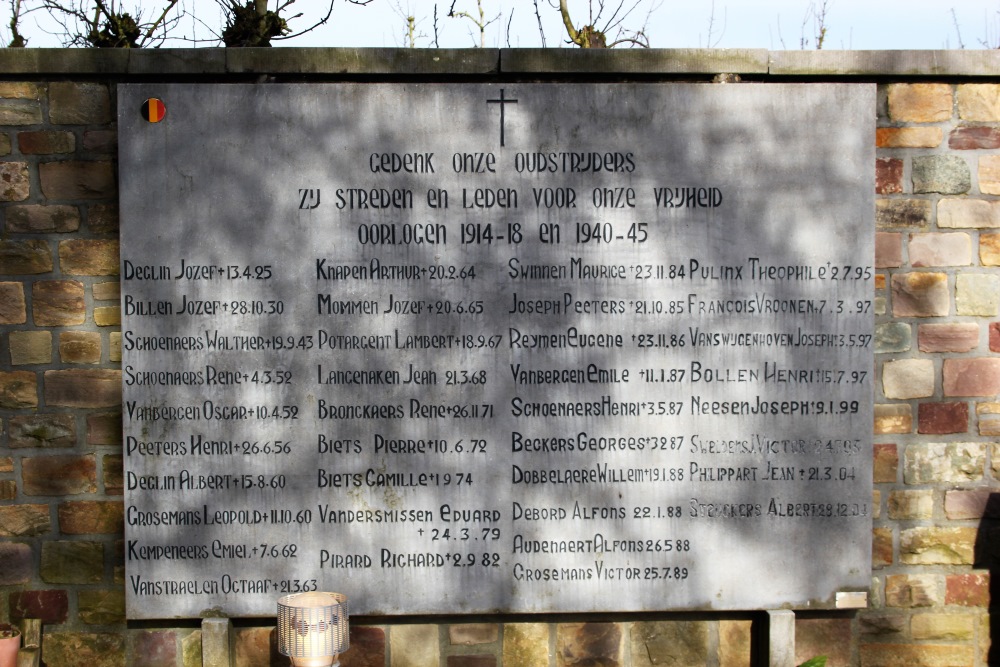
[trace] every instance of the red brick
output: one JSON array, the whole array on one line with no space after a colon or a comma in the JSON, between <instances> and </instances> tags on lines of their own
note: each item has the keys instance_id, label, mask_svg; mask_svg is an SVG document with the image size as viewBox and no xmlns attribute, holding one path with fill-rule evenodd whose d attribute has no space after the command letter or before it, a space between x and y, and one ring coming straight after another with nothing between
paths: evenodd
<instances>
[{"instance_id":1,"label":"red brick","mask_svg":"<svg viewBox=\"0 0 1000 667\"><path fill-rule=\"evenodd\" d=\"M349 642L351 648L339 658L342 667L384 667L385 663L386 645L385 631L381 628L355 625L351 624Z\"/></svg>"},{"instance_id":2,"label":"red brick","mask_svg":"<svg viewBox=\"0 0 1000 667\"><path fill-rule=\"evenodd\" d=\"M43 195L50 200L105 199L115 198L117 191L114 165L109 161L63 161L59 162L45 162L38 165L39 178Z\"/></svg>"},{"instance_id":3,"label":"red brick","mask_svg":"<svg viewBox=\"0 0 1000 667\"><path fill-rule=\"evenodd\" d=\"M18 240L0 239L0 275L34 275L51 272L54 267L51 248L45 240L37 239Z\"/></svg>"},{"instance_id":4,"label":"red brick","mask_svg":"<svg viewBox=\"0 0 1000 667\"><path fill-rule=\"evenodd\" d=\"M26 304L23 284L19 282L0 282L0 324L6 325L13 324L24 324L26 321Z\"/></svg>"},{"instance_id":5,"label":"red brick","mask_svg":"<svg viewBox=\"0 0 1000 667\"><path fill-rule=\"evenodd\" d=\"M116 204L96 204L88 208L87 228L93 233L113 233L118 231L119 227L119 212Z\"/></svg>"},{"instance_id":6,"label":"red brick","mask_svg":"<svg viewBox=\"0 0 1000 667\"><path fill-rule=\"evenodd\" d=\"M122 412L113 412L87 415L87 443L91 445L102 445L119 446L123 445L122 434Z\"/></svg>"},{"instance_id":7,"label":"red brick","mask_svg":"<svg viewBox=\"0 0 1000 667\"><path fill-rule=\"evenodd\" d=\"M38 406L37 393L37 377L35 373L30 371L0 371L0 408L17 409L32 408Z\"/></svg>"},{"instance_id":8,"label":"red brick","mask_svg":"<svg viewBox=\"0 0 1000 667\"><path fill-rule=\"evenodd\" d=\"M46 371L44 375L44 392L46 404L50 406L85 408L103 408L121 405L121 371L108 369L70 369Z\"/></svg>"},{"instance_id":9,"label":"red brick","mask_svg":"<svg viewBox=\"0 0 1000 667\"><path fill-rule=\"evenodd\" d=\"M45 534L51 530L50 514L48 505L42 504L29 504L24 503L15 505L0 505L0 537L30 537Z\"/></svg>"},{"instance_id":10,"label":"red brick","mask_svg":"<svg viewBox=\"0 0 1000 667\"><path fill-rule=\"evenodd\" d=\"M59 531L64 534L119 534L124 530L123 513L123 503L119 501L68 501L60 504L58 508Z\"/></svg>"},{"instance_id":11,"label":"red brick","mask_svg":"<svg viewBox=\"0 0 1000 667\"><path fill-rule=\"evenodd\" d=\"M560 624L557 628L557 666L562 667L577 664L601 665L605 667L619 667L622 663L623 634L621 626L615 623L599 622ZM648 627L651 633L656 633L656 626L650 623ZM636 635L636 629L633 627L633 642L643 634Z\"/></svg>"},{"instance_id":12,"label":"red brick","mask_svg":"<svg viewBox=\"0 0 1000 667\"><path fill-rule=\"evenodd\" d=\"M893 232L877 232L875 239L875 258L876 268L893 268L901 266L903 262L902 253L902 234Z\"/></svg>"},{"instance_id":13,"label":"red brick","mask_svg":"<svg viewBox=\"0 0 1000 667\"><path fill-rule=\"evenodd\" d=\"M947 434L968 432L969 418L969 407L967 403L921 403L918 407L918 433L925 434Z\"/></svg>"},{"instance_id":14,"label":"red brick","mask_svg":"<svg viewBox=\"0 0 1000 667\"><path fill-rule=\"evenodd\" d=\"M76 443L76 428L75 419L72 415L64 414L46 414L17 415L10 419L9 436L9 445L12 449L25 448L62 448L73 447Z\"/></svg>"},{"instance_id":15,"label":"red brick","mask_svg":"<svg viewBox=\"0 0 1000 667\"><path fill-rule=\"evenodd\" d=\"M971 238L968 233L963 232L937 233L915 233L911 235L908 247L908 253L911 266L919 267L969 266L972 262L972 247Z\"/></svg>"},{"instance_id":16,"label":"red brick","mask_svg":"<svg viewBox=\"0 0 1000 667\"><path fill-rule=\"evenodd\" d=\"M20 620L26 618L33 618L40 619L45 624L55 624L67 622L68 614L68 595L66 590L37 590L35 591L14 591L9 598L9 610L11 620ZM48 664L53 664L50 659Z\"/></svg>"},{"instance_id":17,"label":"red brick","mask_svg":"<svg viewBox=\"0 0 1000 667\"><path fill-rule=\"evenodd\" d=\"M950 605L989 608L990 594L989 589L990 577L989 573L973 573L967 574L947 575L946 580L946 593L945 604Z\"/></svg>"},{"instance_id":18,"label":"red brick","mask_svg":"<svg viewBox=\"0 0 1000 667\"><path fill-rule=\"evenodd\" d=\"M75 150L75 136L72 132L54 131L27 131L18 133L18 145L21 152L26 155L33 154L48 154L71 153Z\"/></svg>"},{"instance_id":19,"label":"red brick","mask_svg":"<svg viewBox=\"0 0 1000 667\"><path fill-rule=\"evenodd\" d=\"M499 626L494 623L465 623L463 624L454 624L448 626L449 643L453 645L471 645L492 643L497 641L499 637Z\"/></svg>"},{"instance_id":20,"label":"red brick","mask_svg":"<svg viewBox=\"0 0 1000 667\"><path fill-rule=\"evenodd\" d=\"M32 305L33 321L36 326L66 326L83 324L86 319L85 292L83 283L71 280L52 280L48 281L37 281L32 286Z\"/></svg>"},{"instance_id":21,"label":"red brick","mask_svg":"<svg viewBox=\"0 0 1000 667\"><path fill-rule=\"evenodd\" d=\"M827 656L829 665L849 665L851 661L851 620L847 618L839 618L831 619L817 618L809 619L801 618L795 620L795 641L796 665L819 655Z\"/></svg>"},{"instance_id":22,"label":"red brick","mask_svg":"<svg viewBox=\"0 0 1000 667\"><path fill-rule=\"evenodd\" d=\"M96 153L116 154L117 150L117 132L113 130L91 130L84 133L83 142L83 147L85 151Z\"/></svg>"},{"instance_id":23,"label":"red brick","mask_svg":"<svg viewBox=\"0 0 1000 667\"><path fill-rule=\"evenodd\" d=\"M954 358L943 360L943 387L945 396L992 396L1000 393L1000 358Z\"/></svg>"},{"instance_id":24,"label":"red brick","mask_svg":"<svg viewBox=\"0 0 1000 667\"><path fill-rule=\"evenodd\" d=\"M951 296L948 286L948 275L943 273L923 272L910 272L912 273L895 274L891 276L892 298L892 312L897 317L936 317L950 315Z\"/></svg>"},{"instance_id":25,"label":"red brick","mask_svg":"<svg viewBox=\"0 0 1000 667\"><path fill-rule=\"evenodd\" d=\"M33 496L57 496L83 494L96 492L96 458L92 455L61 455L30 457L22 458L22 474L25 494Z\"/></svg>"},{"instance_id":26,"label":"red brick","mask_svg":"<svg viewBox=\"0 0 1000 667\"><path fill-rule=\"evenodd\" d=\"M1000 322L992 322L989 327L989 347L991 352L1000 352Z\"/></svg>"},{"instance_id":27,"label":"red brick","mask_svg":"<svg viewBox=\"0 0 1000 667\"><path fill-rule=\"evenodd\" d=\"M919 324L918 329L918 347L921 352L968 352L978 347L980 330L979 325L973 322L965 322L963 323L949 323ZM998 341L1000 341L1000 330L998 330Z\"/></svg>"},{"instance_id":28,"label":"red brick","mask_svg":"<svg viewBox=\"0 0 1000 667\"><path fill-rule=\"evenodd\" d=\"M174 631L151 630L136 632L132 638L133 645L132 649L135 660L139 660L144 667L175 667L177 658L177 637Z\"/></svg>"},{"instance_id":29,"label":"red brick","mask_svg":"<svg viewBox=\"0 0 1000 667\"><path fill-rule=\"evenodd\" d=\"M973 646L963 645L916 644L864 644L860 648L861 667L969 667L975 663Z\"/></svg>"},{"instance_id":30,"label":"red brick","mask_svg":"<svg viewBox=\"0 0 1000 667\"><path fill-rule=\"evenodd\" d=\"M9 207L6 211L6 222L8 231L20 233L55 233L72 232L78 230L80 225L80 214L77 207L66 205L41 205L29 204Z\"/></svg>"},{"instance_id":31,"label":"red brick","mask_svg":"<svg viewBox=\"0 0 1000 667\"><path fill-rule=\"evenodd\" d=\"M945 492L945 512L948 519L953 520L960 520L981 519L986 512L991 494L990 489L974 489L972 490L949 490Z\"/></svg>"},{"instance_id":32,"label":"red brick","mask_svg":"<svg viewBox=\"0 0 1000 667\"><path fill-rule=\"evenodd\" d=\"M122 495L124 486L123 457L117 454L115 455L107 455L102 458L103 480L106 495Z\"/></svg>"},{"instance_id":33,"label":"red brick","mask_svg":"<svg viewBox=\"0 0 1000 667\"><path fill-rule=\"evenodd\" d=\"M948 147L955 150L995 149L1000 148L1000 129L988 126L970 126L955 128L949 135Z\"/></svg>"},{"instance_id":34,"label":"red brick","mask_svg":"<svg viewBox=\"0 0 1000 667\"><path fill-rule=\"evenodd\" d=\"M480 655L455 655L447 656L446 663L447 667L496 667L497 661L496 656L479 654Z\"/></svg>"},{"instance_id":35,"label":"red brick","mask_svg":"<svg viewBox=\"0 0 1000 667\"><path fill-rule=\"evenodd\" d=\"M238 628L235 633L235 667L252 667L258 665L272 665L279 664L280 654L277 649L277 643L276 629L272 627Z\"/></svg>"},{"instance_id":36,"label":"red brick","mask_svg":"<svg viewBox=\"0 0 1000 667\"><path fill-rule=\"evenodd\" d=\"M0 586L6 586L30 583L34 570L34 565L31 547L26 544L10 542L0 542Z\"/></svg>"},{"instance_id":37,"label":"red brick","mask_svg":"<svg viewBox=\"0 0 1000 667\"><path fill-rule=\"evenodd\" d=\"M895 194L903 192L903 160L896 158L880 158L876 160L876 194Z\"/></svg>"}]
</instances>

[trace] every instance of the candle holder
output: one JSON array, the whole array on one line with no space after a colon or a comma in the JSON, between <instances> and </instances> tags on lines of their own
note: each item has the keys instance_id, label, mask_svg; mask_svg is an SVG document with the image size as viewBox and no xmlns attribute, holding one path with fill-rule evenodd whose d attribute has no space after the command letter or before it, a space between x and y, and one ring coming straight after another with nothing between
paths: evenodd
<instances>
[{"instance_id":1,"label":"candle holder","mask_svg":"<svg viewBox=\"0 0 1000 667\"><path fill-rule=\"evenodd\" d=\"M347 597L339 593L317 592L290 594L278 600L278 652L290 657L292 665L299 667L324 667L339 665L337 657L349 648L349 629Z\"/></svg>"}]
</instances>

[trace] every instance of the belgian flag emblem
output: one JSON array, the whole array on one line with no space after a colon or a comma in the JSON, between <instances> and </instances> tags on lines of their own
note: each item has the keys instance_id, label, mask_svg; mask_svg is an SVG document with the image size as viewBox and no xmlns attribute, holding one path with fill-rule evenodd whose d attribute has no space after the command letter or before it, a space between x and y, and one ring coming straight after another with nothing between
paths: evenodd
<instances>
[{"instance_id":1,"label":"belgian flag emblem","mask_svg":"<svg viewBox=\"0 0 1000 667\"><path fill-rule=\"evenodd\" d=\"M149 122L156 123L162 121L166 113L166 108L162 100L155 98L149 98L142 104L141 111L143 118Z\"/></svg>"}]
</instances>

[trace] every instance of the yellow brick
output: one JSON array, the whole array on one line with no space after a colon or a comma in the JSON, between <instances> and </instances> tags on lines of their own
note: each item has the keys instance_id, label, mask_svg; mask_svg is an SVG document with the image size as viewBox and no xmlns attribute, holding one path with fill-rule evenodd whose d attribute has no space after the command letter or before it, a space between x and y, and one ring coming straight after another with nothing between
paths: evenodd
<instances>
[{"instance_id":1,"label":"yellow brick","mask_svg":"<svg viewBox=\"0 0 1000 667\"><path fill-rule=\"evenodd\" d=\"M94 309L94 321L99 326L118 326L121 322L119 306L110 306L106 307L98 307Z\"/></svg>"},{"instance_id":2,"label":"yellow brick","mask_svg":"<svg viewBox=\"0 0 1000 667\"><path fill-rule=\"evenodd\" d=\"M985 194L989 194L993 195L1000 194L1000 156L995 155L985 156L979 158L979 169L978 174L980 191Z\"/></svg>"},{"instance_id":3,"label":"yellow brick","mask_svg":"<svg viewBox=\"0 0 1000 667\"><path fill-rule=\"evenodd\" d=\"M952 117L952 90L950 84L930 83L918 84L893 84L888 87L889 116L895 121L922 123L929 123L947 121Z\"/></svg>"},{"instance_id":4,"label":"yellow brick","mask_svg":"<svg viewBox=\"0 0 1000 667\"><path fill-rule=\"evenodd\" d=\"M959 116L963 121L994 122L1000 121L1000 85L992 84L967 84L958 86L957 97Z\"/></svg>"},{"instance_id":5,"label":"yellow brick","mask_svg":"<svg viewBox=\"0 0 1000 667\"><path fill-rule=\"evenodd\" d=\"M974 617L970 615L946 614L916 614L911 621L911 633L914 639L926 639L961 640L972 639L974 634Z\"/></svg>"},{"instance_id":6,"label":"yellow brick","mask_svg":"<svg viewBox=\"0 0 1000 667\"><path fill-rule=\"evenodd\" d=\"M931 148L941 145L944 135L943 130L938 127L889 127L876 129L876 145L880 148Z\"/></svg>"}]
</instances>

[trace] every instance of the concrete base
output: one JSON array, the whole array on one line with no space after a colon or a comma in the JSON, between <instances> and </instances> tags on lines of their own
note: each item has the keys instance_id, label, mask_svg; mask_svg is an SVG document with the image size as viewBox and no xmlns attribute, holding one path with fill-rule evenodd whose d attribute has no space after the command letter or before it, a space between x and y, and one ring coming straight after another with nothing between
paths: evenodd
<instances>
[{"instance_id":1,"label":"concrete base","mask_svg":"<svg viewBox=\"0 0 1000 667\"><path fill-rule=\"evenodd\" d=\"M754 625L757 629L755 640L756 647L754 664L760 667L795 667L795 617L794 612L787 610L769 610L762 613L760 623Z\"/></svg>"},{"instance_id":2,"label":"concrete base","mask_svg":"<svg viewBox=\"0 0 1000 667\"><path fill-rule=\"evenodd\" d=\"M232 667L233 663L232 654L232 624L228 618L211 618L202 620L202 667Z\"/></svg>"}]
</instances>

